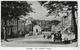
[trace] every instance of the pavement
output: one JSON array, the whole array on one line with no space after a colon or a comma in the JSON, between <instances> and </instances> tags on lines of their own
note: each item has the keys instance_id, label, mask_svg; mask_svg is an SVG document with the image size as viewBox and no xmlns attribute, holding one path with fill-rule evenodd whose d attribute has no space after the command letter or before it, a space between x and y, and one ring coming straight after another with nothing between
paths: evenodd
<instances>
[{"instance_id":1,"label":"pavement","mask_svg":"<svg viewBox=\"0 0 80 50\"><path fill-rule=\"evenodd\" d=\"M70 44L56 43L54 43L52 39L46 39L42 38L42 35L37 35L39 36L31 36L24 38L18 38L8 39L9 42L5 42L4 40L1 40L1 46L4 47L77 47L78 46L78 42L74 42Z\"/></svg>"}]
</instances>

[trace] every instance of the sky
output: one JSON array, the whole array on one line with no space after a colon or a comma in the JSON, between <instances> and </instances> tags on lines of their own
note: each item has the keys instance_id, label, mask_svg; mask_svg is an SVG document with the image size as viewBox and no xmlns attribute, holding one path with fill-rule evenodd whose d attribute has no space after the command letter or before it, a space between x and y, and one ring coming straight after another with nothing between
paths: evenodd
<instances>
[{"instance_id":1,"label":"sky","mask_svg":"<svg viewBox=\"0 0 80 50\"><path fill-rule=\"evenodd\" d=\"M31 1L27 2L33 5L31 5L33 11L35 12L29 13L31 18L32 17L35 19L44 19L46 16L48 12L46 8L40 5L40 3L36 1L32 1L30 2Z\"/></svg>"},{"instance_id":2,"label":"sky","mask_svg":"<svg viewBox=\"0 0 80 50\"><path fill-rule=\"evenodd\" d=\"M35 11L28 14L30 15L27 17L33 17L34 19L43 20L54 20L52 19L56 16L53 16L55 15L47 17L46 15L48 14L48 11L46 7L40 5L40 3L36 1L28 1L29 4L33 4L31 6L33 11Z\"/></svg>"},{"instance_id":3,"label":"sky","mask_svg":"<svg viewBox=\"0 0 80 50\"><path fill-rule=\"evenodd\" d=\"M32 4L30 5L31 7L33 12L28 13L28 15L27 15L21 19L23 20L28 19L30 17L34 18L32 19L43 20L51 20L49 21L54 20L61 20L61 17L57 16L54 14L50 16L47 17L48 11L50 10L46 10L48 9L42 5L41 7L41 4L37 1L27 1L28 4ZM56 17L56 18L55 19L55 17Z\"/></svg>"}]
</instances>

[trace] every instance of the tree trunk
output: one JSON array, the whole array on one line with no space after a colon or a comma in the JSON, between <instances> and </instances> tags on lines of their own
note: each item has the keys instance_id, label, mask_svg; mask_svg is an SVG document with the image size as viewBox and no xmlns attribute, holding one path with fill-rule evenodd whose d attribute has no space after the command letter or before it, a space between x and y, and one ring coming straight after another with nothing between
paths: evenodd
<instances>
[{"instance_id":1,"label":"tree trunk","mask_svg":"<svg viewBox=\"0 0 80 50\"><path fill-rule=\"evenodd\" d=\"M19 38L18 26L18 18L17 20L17 32Z\"/></svg>"},{"instance_id":2,"label":"tree trunk","mask_svg":"<svg viewBox=\"0 0 80 50\"><path fill-rule=\"evenodd\" d=\"M75 34L75 39L76 41L78 37L77 36L77 25L75 15L75 9L73 4L72 6L72 27L73 31Z\"/></svg>"},{"instance_id":3,"label":"tree trunk","mask_svg":"<svg viewBox=\"0 0 80 50\"><path fill-rule=\"evenodd\" d=\"M12 28L13 28L11 24L11 37L13 37L13 35Z\"/></svg>"},{"instance_id":4,"label":"tree trunk","mask_svg":"<svg viewBox=\"0 0 80 50\"><path fill-rule=\"evenodd\" d=\"M13 21L12 23L12 18L11 20L10 26L11 30L10 29L11 33L11 37L13 37L13 36L12 27L13 29L12 25Z\"/></svg>"},{"instance_id":5,"label":"tree trunk","mask_svg":"<svg viewBox=\"0 0 80 50\"><path fill-rule=\"evenodd\" d=\"M17 34L18 32L18 18L17 20Z\"/></svg>"},{"instance_id":6,"label":"tree trunk","mask_svg":"<svg viewBox=\"0 0 80 50\"><path fill-rule=\"evenodd\" d=\"M25 33L25 20L24 22L24 35Z\"/></svg>"},{"instance_id":7,"label":"tree trunk","mask_svg":"<svg viewBox=\"0 0 80 50\"><path fill-rule=\"evenodd\" d=\"M62 16L62 31L64 26L63 24L63 20L64 18Z\"/></svg>"},{"instance_id":8,"label":"tree trunk","mask_svg":"<svg viewBox=\"0 0 80 50\"><path fill-rule=\"evenodd\" d=\"M4 41L7 41L7 21L5 17L5 24L4 35Z\"/></svg>"}]
</instances>

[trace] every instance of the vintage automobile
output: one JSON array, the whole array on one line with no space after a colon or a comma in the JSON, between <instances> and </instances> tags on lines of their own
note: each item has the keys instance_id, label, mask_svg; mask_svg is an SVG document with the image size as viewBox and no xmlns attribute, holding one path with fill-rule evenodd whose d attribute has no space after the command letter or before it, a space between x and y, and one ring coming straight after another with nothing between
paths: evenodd
<instances>
[{"instance_id":1,"label":"vintage automobile","mask_svg":"<svg viewBox=\"0 0 80 50\"><path fill-rule=\"evenodd\" d=\"M55 33L54 36L53 40L54 38L54 42L62 42L62 35L59 33Z\"/></svg>"}]
</instances>

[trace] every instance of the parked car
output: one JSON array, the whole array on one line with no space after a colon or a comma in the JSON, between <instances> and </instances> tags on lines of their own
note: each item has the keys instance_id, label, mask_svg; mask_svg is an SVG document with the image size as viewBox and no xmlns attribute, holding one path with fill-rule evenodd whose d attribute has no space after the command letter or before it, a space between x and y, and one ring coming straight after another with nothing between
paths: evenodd
<instances>
[{"instance_id":1,"label":"parked car","mask_svg":"<svg viewBox=\"0 0 80 50\"><path fill-rule=\"evenodd\" d=\"M62 35L59 33L55 33L54 36L53 40L54 38L54 42L62 42Z\"/></svg>"}]
</instances>

